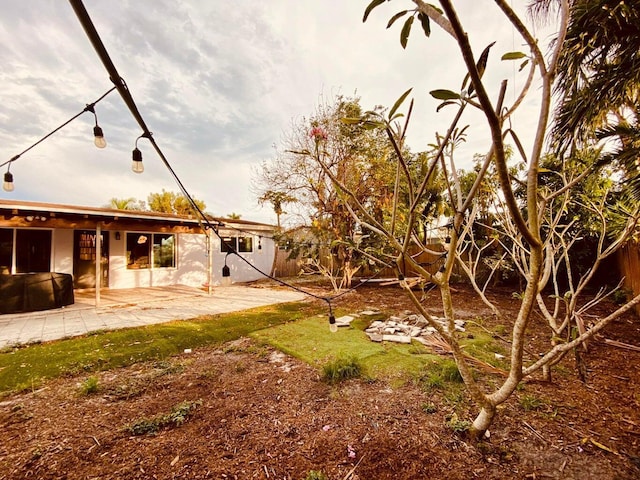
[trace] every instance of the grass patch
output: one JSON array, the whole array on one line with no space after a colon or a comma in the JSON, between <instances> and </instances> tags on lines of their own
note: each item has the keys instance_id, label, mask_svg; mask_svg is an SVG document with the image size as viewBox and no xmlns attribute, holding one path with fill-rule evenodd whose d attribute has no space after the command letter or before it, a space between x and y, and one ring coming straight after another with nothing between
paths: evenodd
<instances>
[{"instance_id":1,"label":"grass patch","mask_svg":"<svg viewBox=\"0 0 640 480\"><path fill-rule=\"evenodd\" d=\"M160 429L172 426L179 426L186 421L189 417L193 415L193 411L203 403L200 399L196 401L185 401L175 405L169 413L155 416L151 418L143 418L127 426L126 429L130 434L135 435L156 434Z\"/></svg>"},{"instance_id":2,"label":"grass patch","mask_svg":"<svg viewBox=\"0 0 640 480\"><path fill-rule=\"evenodd\" d=\"M367 321L354 320L351 328L340 328L337 333L330 333L327 316L315 316L252 333L250 336L258 341L268 343L280 350L320 369L331 360L348 358L355 360L370 378L384 378L401 384L419 375L427 363L439 361L443 358L430 353L421 346L389 343L377 343L370 341L363 330L371 322Z\"/></svg>"},{"instance_id":3,"label":"grass patch","mask_svg":"<svg viewBox=\"0 0 640 480\"><path fill-rule=\"evenodd\" d=\"M89 376L85 381L80 384L79 391L80 395L90 395L98 392L99 388L99 383L97 377L93 376Z\"/></svg>"},{"instance_id":4,"label":"grass patch","mask_svg":"<svg viewBox=\"0 0 640 480\"><path fill-rule=\"evenodd\" d=\"M324 365L322 369L322 379L326 382L333 385L349 379L362 377L361 376L363 372L362 367L358 359L354 357L348 358L339 358Z\"/></svg>"},{"instance_id":5,"label":"grass patch","mask_svg":"<svg viewBox=\"0 0 640 480\"><path fill-rule=\"evenodd\" d=\"M310 470L306 476L303 480L328 480L328 477L321 471Z\"/></svg>"},{"instance_id":6,"label":"grass patch","mask_svg":"<svg viewBox=\"0 0 640 480\"><path fill-rule=\"evenodd\" d=\"M526 411L530 411L541 410L547 407L547 402L534 395L530 394L525 394L520 398L519 402L522 407Z\"/></svg>"},{"instance_id":7,"label":"grass patch","mask_svg":"<svg viewBox=\"0 0 640 480\"><path fill-rule=\"evenodd\" d=\"M444 388L446 384L453 383L462 383L463 381L457 366L454 360L445 358L425 366L424 372L419 378L419 383L428 389L440 389Z\"/></svg>"},{"instance_id":8,"label":"grass patch","mask_svg":"<svg viewBox=\"0 0 640 480\"><path fill-rule=\"evenodd\" d=\"M300 302L295 302L218 315L200 317L187 321L178 321L150 326L97 333L87 336L5 350L0 355L0 393L38 388L44 380L69 375L107 370L126 366L139 362L151 360L161 361L173 355L182 353L186 349L219 344L245 336L253 332L318 313L322 307Z\"/></svg>"}]
</instances>

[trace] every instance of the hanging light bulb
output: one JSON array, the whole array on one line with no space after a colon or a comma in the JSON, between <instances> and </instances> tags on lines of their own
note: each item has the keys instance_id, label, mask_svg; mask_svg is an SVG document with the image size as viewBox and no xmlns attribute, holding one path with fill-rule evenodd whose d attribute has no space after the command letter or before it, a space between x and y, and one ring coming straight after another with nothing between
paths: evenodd
<instances>
[{"instance_id":1,"label":"hanging light bulb","mask_svg":"<svg viewBox=\"0 0 640 480\"><path fill-rule=\"evenodd\" d=\"M136 139L135 143L135 147L132 153L132 171L135 173L144 173L144 167L142 161L142 152L138 149L137 144L140 139L143 138L151 139L152 132L145 132Z\"/></svg>"},{"instance_id":2,"label":"hanging light bulb","mask_svg":"<svg viewBox=\"0 0 640 480\"><path fill-rule=\"evenodd\" d=\"M8 170L4 175L3 189L8 192L12 192L14 190L13 177L13 176Z\"/></svg>"},{"instance_id":3,"label":"hanging light bulb","mask_svg":"<svg viewBox=\"0 0 640 480\"><path fill-rule=\"evenodd\" d=\"M96 123L96 125L93 130L94 132L94 143L97 148L105 148L107 145L106 141L104 138L103 132L101 128Z\"/></svg>"},{"instance_id":4,"label":"hanging light bulb","mask_svg":"<svg viewBox=\"0 0 640 480\"><path fill-rule=\"evenodd\" d=\"M222 269L222 283L221 281L222 286L229 286L232 284L230 268L227 264L227 259L229 255L229 253L226 254L224 261L224 265Z\"/></svg>"},{"instance_id":5,"label":"hanging light bulb","mask_svg":"<svg viewBox=\"0 0 640 480\"><path fill-rule=\"evenodd\" d=\"M132 171L139 174L144 172L144 167L142 161L142 154L140 150L136 147L132 152Z\"/></svg>"},{"instance_id":6,"label":"hanging light bulb","mask_svg":"<svg viewBox=\"0 0 640 480\"><path fill-rule=\"evenodd\" d=\"M84 111L88 111L94 114L95 124L93 131L94 133L94 143L97 148L105 148L107 145L106 141L104 138L103 130L101 128L98 124L97 115L94 108L94 104L87 104Z\"/></svg>"},{"instance_id":7,"label":"hanging light bulb","mask_svg":"<svg viewBox=\"0 0 640 480\"><path fill-rule=\"evenodd\" d=\"M336 333L338 330L338 325L337 327L335 316L332 314L330 314L329 317L329 324L330 332L332 333Z\"/></svg>"}]
</instances>

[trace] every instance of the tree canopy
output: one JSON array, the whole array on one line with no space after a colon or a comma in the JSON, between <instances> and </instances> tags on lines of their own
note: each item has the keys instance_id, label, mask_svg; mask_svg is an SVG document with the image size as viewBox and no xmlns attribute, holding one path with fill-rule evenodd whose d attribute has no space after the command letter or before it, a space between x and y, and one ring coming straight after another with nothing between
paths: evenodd
<instances>
[{"instance_id":1,"label":"tree canopy","mask_svg":"<svg viewBox=\"0 0 640 480\"><path fill-rule=\"evenodd\" d=\"M159 193L153 193L149 194L147 201L149 208L151 211L175 214L180 215L190 215L194 213L192 205L189 201L183 194L163 190ZM200 210L203 211L207 208L203 201L194 198L194 201Z\"/></svg>"}]
</instances>

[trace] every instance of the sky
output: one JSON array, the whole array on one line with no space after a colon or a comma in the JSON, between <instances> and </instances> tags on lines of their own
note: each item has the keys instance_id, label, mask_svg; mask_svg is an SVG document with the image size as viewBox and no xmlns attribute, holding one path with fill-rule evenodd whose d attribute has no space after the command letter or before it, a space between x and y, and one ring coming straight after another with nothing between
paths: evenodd
<instances>
[{"instance_id":1,"label":"sky","mask_svg":"<svg viewBox=\"0 0 640 480\"><path fill-rule=\"evenodd\" d=\"M84 5L155 139L189 193L206 204L206 211L221 217L234 213L247 220L274 224L276 219L270 205L259 206L253 186L257 166L275 158L275 149L293 123L312 114L319 103L339 95L359 97L362 108L389 107L410 87L415 104L407 142L413 152L426 150L437 132L444 133L454 113L453 109L435 110L439 103L428 92L440 88L459 90L466 71L454 40L433 24L431 37L425 37L416 21L406 49L399 44L401 21L386 30L388 19L399 10L414 8L410 0L394 0L375 9L365 24L361 20L369 0L128 0L111 1L85 0ZM4 1L0 24L0 164L10 159L105 94L113 85L69 3L61 0ZM180 190L146 139L138 140L145 168L143 175L131 172L131 152L141 131L116 90L94 107L108 146L98 150L93 144L94 116L87 112L10 164L16 190L0 192L0 198L88 206L106 206L112 197L145 200L151 192ZM495 99L501 79L509 80L508 101L514 99L514 88L525 80L511 62L500 62L501 54L524 48L493 2L486 0L454 1L476 55L495 40L485 78L490 94ZM480 116L473 114L462 122L471 124L462 159L488 151L489 138ZM525 103L513 121L528 151L537 111L535 101ZM517 11L527 2L513 0Z\"/></svg>"}]
</instances>

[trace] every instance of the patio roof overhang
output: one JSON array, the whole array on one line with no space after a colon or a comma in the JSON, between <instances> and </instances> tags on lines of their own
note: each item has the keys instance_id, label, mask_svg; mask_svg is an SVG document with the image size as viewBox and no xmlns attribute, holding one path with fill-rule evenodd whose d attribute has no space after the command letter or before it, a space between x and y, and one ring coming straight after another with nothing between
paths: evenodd
<instances>
[{"instance_id":1,"label":"patio roof overhang","mask_svg":"<svg viewBox=\"0 0 640 480\"><path fill-rule=\"evenodd\" d=\"M120 210L107 208L75 206L35 202L0 200L0 227L88 229L95 229L98 222L103 230L138 230L180 233L203 233L203 226L199 220L192 216L186 216L146 211ZM232 220L213 217L207 217L215 224L222 224L219 230L226 230L225 226L232 228L245 230L269 232L273 231L274 227L266 224L242 220Z\"/></svg>"}]
</instances>

